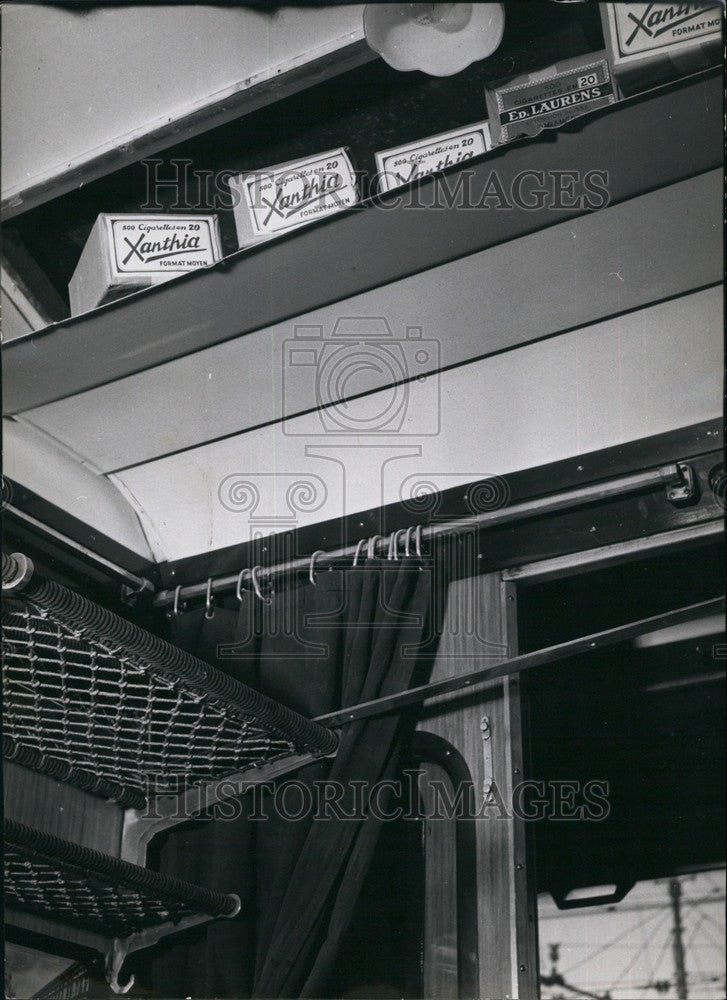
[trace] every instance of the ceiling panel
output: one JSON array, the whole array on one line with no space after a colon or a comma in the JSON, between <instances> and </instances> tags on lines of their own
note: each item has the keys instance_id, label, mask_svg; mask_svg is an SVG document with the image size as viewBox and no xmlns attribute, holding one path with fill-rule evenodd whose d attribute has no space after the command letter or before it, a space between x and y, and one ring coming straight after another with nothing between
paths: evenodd
<instances>
[{"instance_id":1,"label":"ceiling panel","mask_svg":"<svg viewBox=\"0 0 727 1000\"><path fill-rule=\"evenodd\" d=\"M8 487L8 500L13 504L14 484L27 489L90 527L86 543L94 545L94 531L100 532L145 559L153 558L136 509L109 480L63 448L51 437L24 423L5 419L3 423L3 474L12 482Z\"/></svg>"},{"instance_id":2,"label":"ceiling panel","mask_svg":"<svg viewBox=\"0 0 727 1000\"><path fill-rule=\"evenodd\" d=\"M377 419L391 408L388 390L351 403L343 415L353 430L346 438L330 434L319 412L210 444L111 476L139 511L159 559L177 559L416 496L578 455L719 417L722 397L722 294L716 287L452 370L425 383L413 382L402 403L409 437L377 431Z\"/></svg>"}]
</instances>

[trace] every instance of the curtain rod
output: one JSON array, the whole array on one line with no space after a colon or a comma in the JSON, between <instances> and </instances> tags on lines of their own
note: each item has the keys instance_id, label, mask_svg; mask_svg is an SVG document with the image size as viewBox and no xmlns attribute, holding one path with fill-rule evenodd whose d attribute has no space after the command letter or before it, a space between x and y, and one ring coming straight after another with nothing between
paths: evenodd
<instances>
[{"instance_id":1,"label":"curtain rod","mask_svg":"<svg viewBox=\"0 0 727 1000\"><path fill-rule=\"evenodd\" d=\"M636 473L499 509L420 527L421 539L428 541L440 536L462 534L476 529L494 527L524 519L659 487L667 487L667 496L672 502L678 499L675 488L689 490L692 480L692 469L683 462L676 462L647 471ZM198 599L210 600L212 596L236 591L242 570L235 574L213 577L202 582L161 590L154 595L153 604L157 607L179 606L183 602ZM319 551L310 556L302 557L268 567L255 567L268 583L274 577L302 572L313 573L313 564L328 563L343 559L354 558L365 540L357 544L348 545L327 552ZM388 549L394 534L403 534L401 528L398 533L374 537L369 540L369 556Z\"/></svg>"}]
</instances>

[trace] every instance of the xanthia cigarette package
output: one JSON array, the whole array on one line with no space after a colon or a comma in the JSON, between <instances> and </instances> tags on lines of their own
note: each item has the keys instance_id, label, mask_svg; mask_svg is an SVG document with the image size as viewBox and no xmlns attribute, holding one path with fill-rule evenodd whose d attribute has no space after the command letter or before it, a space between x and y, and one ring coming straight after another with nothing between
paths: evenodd
<instances>
[{"instance_id":1,"label":"xanthia cigarette package","mask_svg":"<svg viewBox=\"0 0 727 1000\"><path fill-rule=\"evenodd\" d=\"M605 40L614 75L623 94L630 95L721 62L723 54L722 41L722 9L720 4L618 3L602 3L600 7Z\"/></svg>"},{"instance_id":2,"label":"xanthia cigarette package","mask_svg":"<svg viewBox=\"0 0 727 1000\"><path fill-rule=\"evenodd\" d=\"M348 151L342 147L310 157L231 177L229 181L239 245L243 248L266 240L327 216L356 204L359 200L357 180Z\"/></svg>"},{"instance_id":3,"label":"xanthia cigarette package","mask_svg":"<svg viewBox=\"0 0 727 1000\"><path fill-rule=\"evenodd\" d=\"M493 145L500 145L522 136L535 136L545 128L557 128L575 118L607 106L615 101L613 84L605 52L598 52L562 61L541 71L515 77L486 89L490 129Z\"/></svg>"},{"instance_id":4,"label":"xanthia cigarette package","mask_svg":"<svg viewBox=\"0 0 727 1000\"><path fill-rule=\"evenodd\" d=\"M492 146L488 123L480 122L393 148L375 153L378 176L378 190L383 193L425 176L464 162L490 150Z\"/></svg>"},{"instance_id":5,"label":"xanthia cigarette package","mask_svg":"<svg viewBox=\"0 0 727 1000\"><path fill-rule=\"evenodd\" d=\"M211 265L223 258L217 217L213 215L162 215L102 214L97 217L69 285L71 315L77 315L132 292Z\"/></svg>"}]
</instances>

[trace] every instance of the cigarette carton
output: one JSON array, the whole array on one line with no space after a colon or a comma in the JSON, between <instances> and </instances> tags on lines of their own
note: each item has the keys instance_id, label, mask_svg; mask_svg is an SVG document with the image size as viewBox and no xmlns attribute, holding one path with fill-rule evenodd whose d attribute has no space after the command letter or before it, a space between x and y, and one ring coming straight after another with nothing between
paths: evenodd
<instances>
[{"instance_id":1,"label":"cigarette carton","mask_svg":"<svg viewBox=\"0 0 727 1000\"><path fill-rule=\"evenodd\" d=\"M614 75L623 94L630 95L722 62L722 8L720 4L650 3L604 3L600 5L605 40Z\"/></svg>"},{"instance_id":2,"label":"cigarette carton","mask_svg":"<svg viewBox=\"0 0 727 1000\"><path fill-rule=\"evenodd\" d=\"M598 52L560 62L543 70L515 77L485 90L493 145L500 145L522 136L535 136L545 128L557 128L575 118L610 105L615 101L613 83L605 52Z\"/></svg>"},{"instance_id":3,"label":"cigarette carton","mask_svg":"<svg viewBox=\"0 0 727 1000\"><path fill-rule=\"evenodd\" d=\"M382 192L394 189L424 176L464 162L488 151L492 148L488 122L481 122L378 152L375 156L378 174L378 190Z\"/></svg>"},{"instance_id":4,"label":"cigarette carton","mask_svg":"<svg viewBox=\"0 0 727 1000\"><path fill-rule=\"evenodd\" d=\"M359 199L357 180L347 149L339 148L310 157L231 177L229 181L239 245L243 248L288 232L356 204Z\"/></svg>"},{"instance_id":5,"label":"cigarette carton","mask_svg":"<svg viewBox=\"0 0 727 1000\"><path fill-rule=\"evenodd\" d=\"M130 293L213 264L222 258L222 254L217 217L213 215L161 215L109 214L101 213L96 220L69 284L71 314L76 315Z\"/></svg>"}]
</instances>

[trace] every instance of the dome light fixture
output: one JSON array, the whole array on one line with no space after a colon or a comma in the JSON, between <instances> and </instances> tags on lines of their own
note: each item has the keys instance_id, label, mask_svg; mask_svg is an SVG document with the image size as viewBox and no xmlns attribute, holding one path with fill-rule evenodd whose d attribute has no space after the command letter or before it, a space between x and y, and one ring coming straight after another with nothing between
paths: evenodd
<instances>
[{"instance_id":1,"label":"dome light fixture","mask_svg":"<svg viewBox=\"0 0 727 1000\"><path fill-rule=\"evenodd\" d=\"M370 47L395 69L403 71L419 70L433 76L443 77L457 74L474 62L487 58L497 49L503 36L505 16L503 3L394 3L390 4L369 4L364 8L363 19L365 37Z\"/></svg>"}]
</instances>

